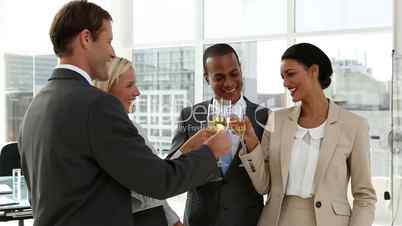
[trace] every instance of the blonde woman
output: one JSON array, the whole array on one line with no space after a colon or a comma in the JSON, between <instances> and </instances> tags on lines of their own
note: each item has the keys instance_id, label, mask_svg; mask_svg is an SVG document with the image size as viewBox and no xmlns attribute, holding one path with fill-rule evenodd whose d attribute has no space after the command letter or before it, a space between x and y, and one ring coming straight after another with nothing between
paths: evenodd
<instances>
[{"instance_id":1,"label":"blonde woman","mask_svg":"<svg viewBox=\"0 0 402 226\"><path fill-rule=\"evenodd\" d=\"M288 89L294 102L300 102L300 105L275 112L270 114L260 145L250 124L248 123L245 139L247 150L243 149L240 157L257 191L262 194L269 194L268 199L260 217L258 226L372 226L375 211L376 195L371 180L371 174L369 156L368 124L365 119L340 107L326 97L323 90L331 84L332 67L329 58L320 48L308 43L301 43L292 46L285 51L281 59L281 74L284 86ZM350 205L347 196L347 190L350 182L353 198L353 210Z\"/></svg>"},{"instance_id":2,"label":"blonde woman","mask_svg":"<svg viewBox=\"0 0 402 226\"><path fill-rule=\"evenodd\" d=\"M135 99L141 94L136 84L136 78L134 69L130 61L123 58L115 57L108 65L108 71L109 79L106 81L94 81L95 86L106 92L110 93L121 101L127 113L131 112L133 108ZM159 200L142 195L141 195L133 191L131 192L132 200L132 209L135 225L140 226L183 226L179 218L165 200ZM147 144L153 151L156 154L154 149L149 143L145 136L143 136ZM135 125L139 131L140 134L143 134L139 125Z\"/></svg>"}]
</instances>

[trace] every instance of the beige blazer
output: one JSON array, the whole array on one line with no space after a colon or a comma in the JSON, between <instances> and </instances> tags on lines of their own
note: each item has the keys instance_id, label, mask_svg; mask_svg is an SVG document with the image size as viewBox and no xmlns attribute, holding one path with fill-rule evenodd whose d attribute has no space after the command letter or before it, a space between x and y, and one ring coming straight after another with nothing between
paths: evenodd
<instances>
[{"instance_id":1,"label":"beige blazer","mask_svg":"<svg viewBox=\"0 0 402 226\"><path fill-rule=\"evenodd\" d=\"M330 101L328 117L325 129L325 135L321 144L314 182L314 209L317 226L371 226L374 220L376 196L371 180L369 150L368 125L366 120L359 116L343 109ZM261 143L251 153L241 150L239 154L244 166L251 179L256 190L262 194L269 194L258 225L263 226L277 226L287 185L289 160L300 111L300 105L290 108L271 113L267 122ZM347 199L348 182L351 181L353 200L353 208L352 210Z\"/></svg>"}]
</instances>

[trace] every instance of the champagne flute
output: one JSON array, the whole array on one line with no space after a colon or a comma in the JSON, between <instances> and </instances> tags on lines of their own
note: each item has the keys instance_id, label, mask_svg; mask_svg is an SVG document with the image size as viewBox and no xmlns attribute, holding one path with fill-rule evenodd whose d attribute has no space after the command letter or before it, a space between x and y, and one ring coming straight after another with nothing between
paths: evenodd
<instances>
[{"instance_id":1,"label":"champagne flute","mask_svg":"<svg viewBox=\"0 0 402 226\"><path fill-rule=\"evenodd\" d=\"M244 135L246 131L246 126L245 117L246 115L244 106L240 105L242 104L236 104L238 105L234 105L231 107L230 122L230 127L234 133L235 132L238 136L239 135L241 144L244 148L245 146L244 139Z\"/></svg>"},{"instance_id":2,"label":"champagne flute","mask_svg":"<svg viewBox=\"0 0 402 226\"><path fill-rule=\"evenodd\" d=\"M218 101L214 99L212 103L208 105L208 109L207 120L208 125L207 129L209 133L214 134L219 131L228 129L228 117L230 116L231 102L232 101L228 100L221 99ZM221 158L220 157L217 161L218 167L222 167L223 162Z\"/></svg>"},{"instance_id":3,"label":"champagne flute","mask_svg":"<svg viewBox=\"0 0 402 226\"><path fill-rule=\"evenodd\" d=\"M215 103L213 103L208 105L208 111L207 120L208 126L207 128L209 133L214 134L219 130L224 129L226 126L226 122L224 117L222 113L221 114L221 110L220 106Z\"/></svg>"},{"instance_id":4,"label":"champagne flute","mask_svg":"<svg viewBox=\"0 0 402 226\"><path fill-rule=\"evenodd\" d=\"M232 105L231 100L220 99L221 107L221 114L226 122L226 128L229 129L229 120L231 115L231 111Z\"/></svg>"},{"instance_id":5,"label":"champagne flute","mask_svg":"<svg viewBox=\"0 0 402 226\"><path fill-rule=\"evenodd\" d=\"M224 129L226 125L226 122L222 114L221 113L221 106L214 101L212 103L208 105L207 122L207 131L212 134L214 134L218 132L218 130ZM222 163L221 159L219 158L217 161L218 168L219 167L221 167Z\"/></svg>"}]
</instances>

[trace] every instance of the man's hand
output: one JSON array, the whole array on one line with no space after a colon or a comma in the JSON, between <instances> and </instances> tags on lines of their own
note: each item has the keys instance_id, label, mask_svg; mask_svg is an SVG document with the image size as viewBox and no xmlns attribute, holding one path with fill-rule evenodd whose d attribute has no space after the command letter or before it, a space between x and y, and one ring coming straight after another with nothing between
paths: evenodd
<instances>
[{"instance_id":1,"label":"man's hand","mask_svg":"<svg viewBox=\"0 0 402 226\"><path fill-rule=\"evenodd\" d=\"M224 130L218 130L216 134L207 139L207 140L204 144L208 145L209 147L212 151L216 159L217 159L222 156L229 152L231 148L231 141L227 134L225 133L228 133Z\"/></svg>"},{"instance_id":2,"label":"man's hand","mask_svg":"<svg viewBox=\"0 0 402 226\"><path fill-rule=\"evenodd\" d=\"M201 129L195 134L191 137L181 146L180 151L184 154L191 152L193 150L199 149L199 147L207 141L207 140L211 135L212 134L208 132L207 129Z\"/></svg>"}]
</instances>

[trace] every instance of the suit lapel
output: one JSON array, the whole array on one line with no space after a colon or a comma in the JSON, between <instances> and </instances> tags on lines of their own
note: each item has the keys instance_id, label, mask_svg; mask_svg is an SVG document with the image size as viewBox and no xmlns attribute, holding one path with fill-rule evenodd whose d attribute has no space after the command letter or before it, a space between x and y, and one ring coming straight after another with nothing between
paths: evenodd
<instances>
[{"instance_id":1,"label":"suit lapel","mask_svg":"<svg viewBox=\"0 0 402 226\"><path fill-rule=\"evenodd\" d=\"M326 170L333 155L337 144L339 140L340 132L339 123L337 123L339 116L339 110L340 110L338 106L332 102L330 102L327 122L325 130L325 135L322 141L320 148L318 161L314 178L314 192L316 193L322 179L323 175L325 175Z\"/></svg>"},{"instance_id":2,"label":"suit lapel","mask_svg":"<svg viewBox=\"0 0 402 226\"><path fill-rule=\"evenodd\" d=\"M282 133L280 154L281 170L283 190L285 193L286 189L288 177L290 155L294 141L294 135L296 131L297 126L297 122L300 114L300 107L298 106L299 107L290 108L289 111L287 118L284 123Z\"/></svg>"}]
</instances>

